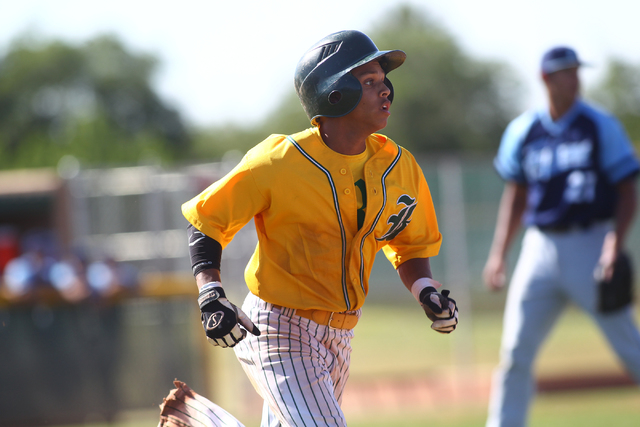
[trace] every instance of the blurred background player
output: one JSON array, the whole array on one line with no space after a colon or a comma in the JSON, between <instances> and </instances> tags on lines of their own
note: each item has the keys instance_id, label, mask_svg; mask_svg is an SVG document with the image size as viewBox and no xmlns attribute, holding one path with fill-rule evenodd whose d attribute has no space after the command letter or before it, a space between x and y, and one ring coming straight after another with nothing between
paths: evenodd
<instances>
[{"instance_id":1,"label":"blurred background player","mask_svg":"<svg viewBox=\"0 0 640 427\"><path fill-rule=\"evenodd\" d=\"M610 344L635 380L640 384L640 338L630 306L609 314L598 312L598 296L594 270L601 269L607 278L611 277L615 260L624 247L636 210L636 177L640 168L637 158L622 126L614 117L584 102L579 96L580 84L577 70L582 64L574 50L566 47L556 47L544 54L541 64L541 73L548 97L548 109L526 112L511 122L504 133L494 164L499 174L506 182L499 209L492 247L483 273L486 286L495 291L505 286L507 252L522 223L526 228L519 258L512 277L506 304L499 366L494 375L487 427L525 426L530 401L534 393L534 381L531 368L539 347L568 303L574 303L590 315L606 336Z\"/></svg>"},{"instance_id":2,"label":"blurred background player","mask_svg":"<svg viewBox=\"0 0 640 427\"><path fill-rule=\"evenodd\" d=\"M447 334L457 327L457 307L446 291L436 292L441 285L432 279L429 258L438 254L441 238L428 186L414 157L387 137L374 133L386 127L394 91L386 75L404 62L406 55L401 50L380 51L366 35L356 31L342 31L325 37L309 49L299 61L295 75L296 91L313 127L293 135L272 135L249 151L237 167L198 196L183 205L182 212L189 221L189 245L205 332L211 344L234 348L238 358L257 391L264 399L262 426L346 426L340 404L349 372L351 341L368 289L370 272L377 252L381 249L397 270L403 284L411 291L433 323L432 329ZM237 231L254 218L259 242L244 274L250 291L241 310L227 300L220 279L221 252Z\"/></svg>"}]
</instances>

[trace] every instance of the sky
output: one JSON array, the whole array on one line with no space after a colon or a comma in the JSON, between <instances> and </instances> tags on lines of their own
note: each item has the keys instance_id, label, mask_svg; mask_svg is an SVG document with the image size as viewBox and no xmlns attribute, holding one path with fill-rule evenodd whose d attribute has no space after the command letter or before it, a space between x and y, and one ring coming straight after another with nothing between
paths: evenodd
<instances>
[{"instance_id":1,"label":"sky","mask_svg":"<svg viewBox=\"0 0 640 427\"><path fill-rule=\"evenodd\" d=\"M101 34L114 34L134 53L150 53L161 61L153 82L161 98L181 112L186 121L196 126L216 126L228 123L251 125L265 119L292 88L295 66L306 49L327 34L348 28L370 33L399 4L408 4L426 13L452 35L467 55L479 60L500 61L513 67L526 89L525 107L537 106L545 102L538 75L539 58L548 48L561 44L574 47L581 58L592 66L581 71L585 87L597 81L611 57L640 65L640 31L637 26L640 3L630 0L543 0L531 1L509 0L411 0L399 2L376 0L325 0L318 2L295 0L183 0L176 2L141 0L0 0L0 54L6 51L13 39L27 33L74 43L81 43ZM399 46L378 46L382 49L403 48Z\"/></svg>"}]
</instances>

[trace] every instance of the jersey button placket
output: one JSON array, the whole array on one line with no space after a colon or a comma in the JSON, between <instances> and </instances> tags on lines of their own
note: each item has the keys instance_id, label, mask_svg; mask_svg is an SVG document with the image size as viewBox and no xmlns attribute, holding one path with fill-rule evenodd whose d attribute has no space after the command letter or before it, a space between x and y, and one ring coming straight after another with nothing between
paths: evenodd
<instances>
[{"instance_id":1,"label":"jersey button placket","mask_svg":"<svg viewBox=\"0 0 640 427\"><path fill-rule=\"evenodd\" d=\"M369 179L367 183L368 188L370 184L374 184L373 183L373 180L374 174L372 169L368 169L367 172ZM377 189L372 185L371 186L371 190L370 191L374 194L372 195L377 195Z\"/></svg>"}]
</instances>

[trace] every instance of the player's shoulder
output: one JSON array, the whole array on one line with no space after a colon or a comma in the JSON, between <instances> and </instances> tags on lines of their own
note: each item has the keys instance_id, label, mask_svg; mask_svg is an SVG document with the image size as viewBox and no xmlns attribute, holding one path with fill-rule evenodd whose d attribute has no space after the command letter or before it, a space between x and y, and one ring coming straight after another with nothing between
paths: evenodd
<instances>
[{"instance_id":1,"label":"player's shoulder","mask_svg":"<svg viewBox=\"0 0 640 427\"><path fill-rule=\"evenodd\" d=\"M399 163L403 168L410 167L419 167L417 160L411 151L405 147L397 143L386 135L373 133L367 142L374 145L377 145L377 152L378 156L382 155L387 157L389 162Z\"/></svg>"},{"instance_id":2,"label":"player's shoulder","mask_svg":"<svg viewBox=\"0 0 640 427\"><path fill-rule=\"evenodd\" d=\"M280 145L283 144L286 139L286 135L282 134L271 134L253 147L248 151L254 155L263 154L269 153Z\"/></svg>"},{"instance_id":3,"label":"player's shoulder","mask_svg":"<svg viewBox=\"0 0 640 427\"><path fill-rule=\"evenodd\" d=\"M530 109L523 112L511 120L508 124L505 130L506 133L517 134L523 134L527 133L530 128L539 120L542 115L542 109Z\"/></svg>"},{"instance_id":4,"label":"player's shoulder","mask_svg":"<svg viewBox=\"0 0 640 427\"><path fill-rule=\"evenodd\" d=\"M531 109L523 112L510 121L504 131L501 140L501 149L516 150L519 145L520 147L528 134L529 134L535 123L539 122L543 114L542 109Z\"/></svg>"},{"instance_id":5,"label":"player's shoulder","mask_svg":"<svg viewBox=\"0 0 640 427\"><path fill-rule=\"evenodd\" d=\"M600 138L608 141L617 140L626 143L631 143L628 140L628 136L625 131L624 126L620 120L615 115L599 105L591 102L588 103L581 100L580 103L580 110L581 114L589 119L596 127Z\"/></svg>"},{"instance_id":6,"label":"player's shoulder","mask_svg":"<svg viewBox=\"0 0 640 427\"><path fill-rule=\"evenodd\" d=\"M291 139L294 141L302 141L313 134L313 129L311 128L291 135L283 134L271 134L259 143L254 146L248 153L251 153L252 157L266 156L267 157L280 156L283 150L285 150L291 147Z\"/></svg>"},{"instance_id":7,"label":"player's shoulder","mask_svg":"<svg viewBox=\"0 0 640 427\"><path fill-rule=\"evenodd\" d=\"M294 144L305 145L305 141L316 138L314 128L310 128L303 131L290 135L284 134L272 134L250 149L245 156L244 160L254 169L262 165L272 165L277 161L286 158L291 151L296 151Z\"/></svg>"},{"instance_id":8,"label":"player's shoulder","mask_svg":"<svg viewBox=\"0 0 640 427\"><path fill-rule=\"evenodd\" d=\"M391 138L383 134L374 133L369 136L367 140L367 144L373 148L375 152L383 151L391 155L395 156L401 151L407 151L398 144Z\"/></svg>"},{"instance_id":9,"label":"player's shoulder","mask_svg":"<svg viewBox=\"0 0 640 427\"><path fill-rule=\"evenodd\" d=\"M616 116L601 105L591 101L587 102L583 100L579 100L580 112L585 115L591 118L595 121L599 123L616 123L618 120Z\"/></svg>"}]
</instances>

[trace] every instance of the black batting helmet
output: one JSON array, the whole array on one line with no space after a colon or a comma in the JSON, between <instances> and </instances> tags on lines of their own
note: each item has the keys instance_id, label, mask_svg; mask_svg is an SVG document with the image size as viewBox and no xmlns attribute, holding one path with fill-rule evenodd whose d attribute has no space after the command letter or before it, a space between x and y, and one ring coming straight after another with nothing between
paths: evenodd
<instances>
[{"instance_id":1,"label":"black batting helmet","mask_svg":"<svg viewBox=\"0 0 640 427\"><path fill-rule=\"evenodd\" d=\"M358 31L349 30L334 33L325 37L311 47L298 62L295 73L295 88L302 105L313 125L315 121L318 117L341 117L352 111L358 104L362 95L362 89L359 80L350 73L354 69L373 60L378 61L385 74L400 66L406 58L406 54L401 50L380 51L368 36ZM386 77L385 81L391 92L388 99L393 100L393 87Z\"/></svg>"}]
</instances>

